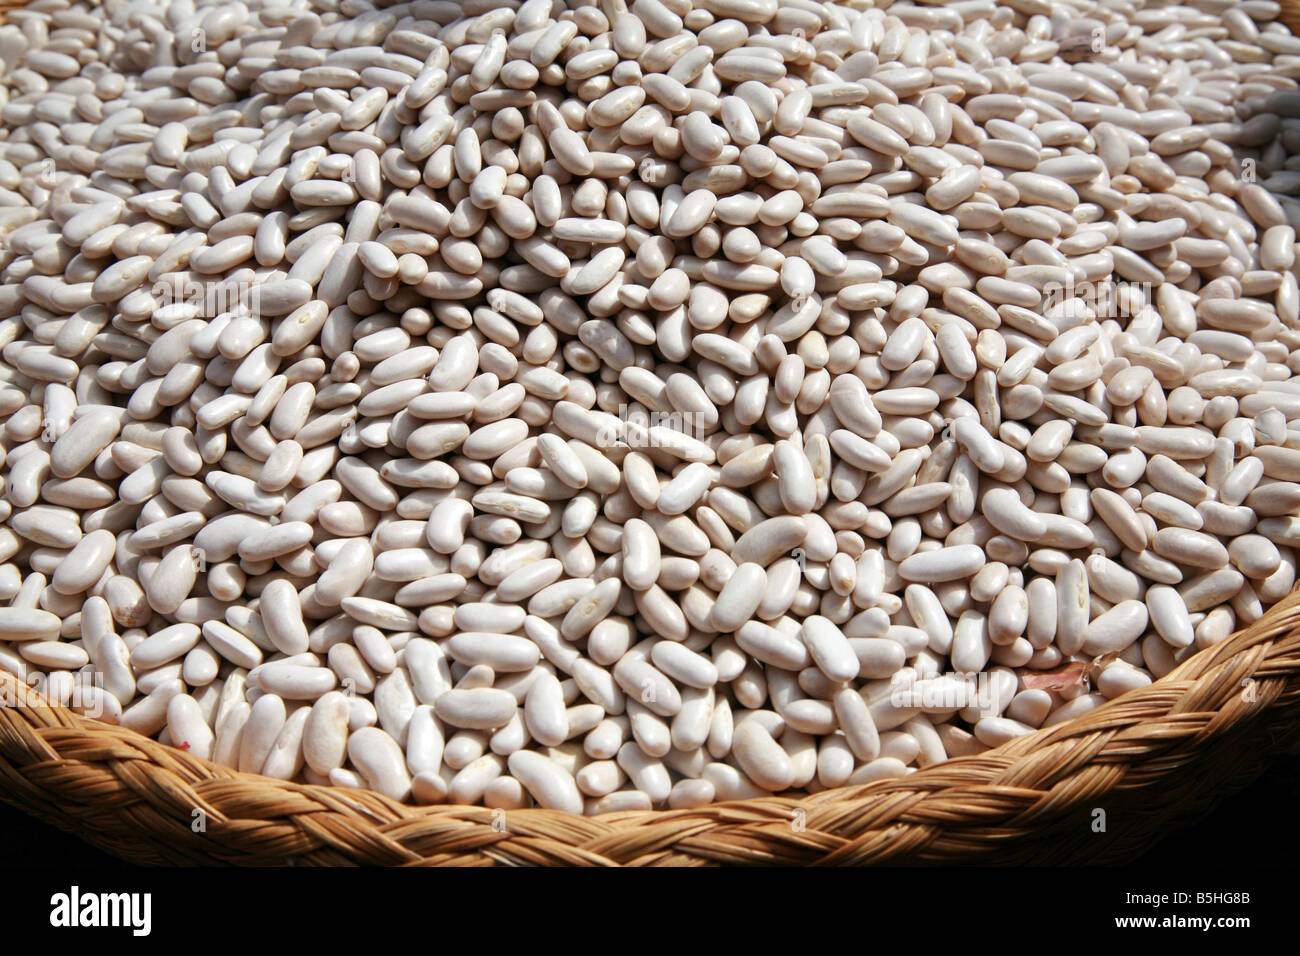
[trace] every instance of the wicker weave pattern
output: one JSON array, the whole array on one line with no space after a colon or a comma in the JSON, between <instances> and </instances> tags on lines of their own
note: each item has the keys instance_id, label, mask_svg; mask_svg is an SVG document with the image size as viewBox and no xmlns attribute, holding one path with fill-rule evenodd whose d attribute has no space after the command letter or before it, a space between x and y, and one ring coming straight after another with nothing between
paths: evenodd
<instances>
[{"instance_id":1,"label":"wicker weave pattern","mask_svg":"<svg viewBox=\"0 0 1300 956\"><path fill-rule=\"evenodd\" d=\"M692 810L626 813L587 819L537 808L498 814L481 807L409 807L371 792L286 783L216 765L129 731L50 706L0 707L0 798L126 859L145 863L527 865L863 864L889 862L1118 862L1136 855L1174 822L1196 818L1225 794L1245 785L1285 743L1300 720L1300 595L1296 592L1234 638L1194 656L1165 678L1075 720L1025 736L981 755L953 760L897 780L835 790L799 799L771 797ZM1096 809L1105 810L1106 832L1093 832ZM195 810L206 816L206 832L194 833ZM15 691L15 678L3 673L0 690Z\"/></svg>"},{"instance_id":2,"label":"wicker weave pattern","mask_svg":"<svg viewBox=\"0 0 1300 956\"><path fill-rule=\"evenodd\" d=\"M830 791L799 799L771 797L692 810L626 813L587 818L543 810L510 811L503 820L484 807L406 807L373 792L286 783L221 767L129 731L50 706L0 707L0 799L125 859L153 864L334 865L649 865L940 863L1111 863L1133 858L1172 827L1198 818L1224 796L1245 786L1293 739L1300 721L1300 588L1249 628L1189 659L1164 678L1069 722L1036 732L975 757L961 758L891 781ZM1281 20L1300 35L1300 0L1282 0ZM16 678L0 672L0 701L16 691ZM1105 832L1095 832L1096 810L1105 811ZM204 832L193 830L197 810L206 818ZM0 0L0 21L4 10L21 4Z\"/></svg>"}]
</instances>

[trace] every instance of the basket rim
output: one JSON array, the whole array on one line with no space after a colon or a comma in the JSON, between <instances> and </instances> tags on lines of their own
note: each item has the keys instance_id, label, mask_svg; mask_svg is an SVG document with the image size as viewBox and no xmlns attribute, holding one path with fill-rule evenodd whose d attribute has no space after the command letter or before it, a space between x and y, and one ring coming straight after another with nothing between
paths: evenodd
<instances>
[{"instance_id":1,"label":"basket rim","mask_svg":"<svg viewBox=\"0 0 1300 956\"><path fill-rule=\"evenodd\" d=\"M22 800L22 790L52 788L83 815L86 801L73 796L91 777L102 790L106 773L172 823L164 830L187 830L196 810L205 813L212 826L287 816L299 832L286 851L322 851L341 862L407 863L536 862L604 865L617 857L692 840L711 862L801 862L811 855L826 863L899 859L919 838L900 817L929 819L930 840L947 825L965 823L983 827L999 814L1000 804L1058 805L1082 769L1130 763L1196 737L1202 744L1237 725L1253 723L1286 693L1292 710L1300 707L1300 593L1300 586L1256 621L1220 643L1202 649L1147 687L1132 690L1079 716L1014 739L977 755L955 757L897 778L797 795L774 795L712 804L702 808L625 811L592 817L539 808L499 811L480 806L402 804L373 791L277 780L219 765L122 727L80 715L28 691L15 675L0 671L0 711L0 773L0 798L38 816L50 817L48 801ZM406 845L402 835L424 844L430 834L452 848L428 857ZM818 837L847 828L855 835L832 848Z\"/></svg>"}]
</instances>

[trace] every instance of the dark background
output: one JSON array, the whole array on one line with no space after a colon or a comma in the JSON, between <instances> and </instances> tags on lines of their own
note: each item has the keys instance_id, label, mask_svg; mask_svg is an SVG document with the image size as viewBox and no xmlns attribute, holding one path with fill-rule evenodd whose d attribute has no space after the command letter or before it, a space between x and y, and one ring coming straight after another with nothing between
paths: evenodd
<instances>
[{"instance_id":1,"label":"dark background","mask_svg":"<svg viewBox=\"0 0 1300 956\"><path fill-rule=\"evenodd\" d=\"M1252 785L1226 800L1201 823L1170 833L1135 863L1164 868L1194 867L1199 870L1221 864L1226 867L1293 866L1300 833L1300 756L1283 756ZM88 868L122 868L124 863L63 832L43 824L0 803L0 846L9 865L26 866L31 861L57 861L57 868L74 872Z\"/></svg>"}]
</instances>

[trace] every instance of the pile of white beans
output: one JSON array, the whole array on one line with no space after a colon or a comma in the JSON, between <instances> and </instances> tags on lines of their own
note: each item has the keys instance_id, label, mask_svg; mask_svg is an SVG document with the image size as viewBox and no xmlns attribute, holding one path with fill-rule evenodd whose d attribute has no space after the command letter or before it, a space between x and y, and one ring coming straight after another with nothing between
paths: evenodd
<instances>
[{"instance_id":1,"label":"pile of white beans","mask_svg":"<svg viewBox=\"0 0 1300 956\"><path fill-rule=\"evenodd\" d=\"M245 772L378 791L397 799L590 813L672 807L894 778L1082 714L1163 674L1260 615L1294 586L1300 531L1300 300L1294 268L1300 165L1300 42L1278 24L1273 0L880 3L807 0L495 0L33 1L0 28L0 460L0 665L53 699Z\"/></svg>"}]
</instances>

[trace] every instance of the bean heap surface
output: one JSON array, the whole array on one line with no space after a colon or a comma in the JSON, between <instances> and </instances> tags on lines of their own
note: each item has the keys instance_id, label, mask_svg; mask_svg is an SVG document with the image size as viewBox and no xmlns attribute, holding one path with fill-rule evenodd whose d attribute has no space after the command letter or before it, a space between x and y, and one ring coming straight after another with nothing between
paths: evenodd
<instances>
[{"instance_id":1,"label":"bean heap surface","mask_svg":"<svg viewBox=\"0 0 1300 956\"><path fill-rule=\"evenodd\" d=\"M56 700L246 772L378 791L398 799L587 812L673 807L893 778L1081 714L1152 680L1256 618L1293 588L1300 537L1300 301L1294 265L1300 186L1300 42L1278 24L1273 0L887 3L774 0L79 2L35 0L0 26L0 460L0 665Z\"/></svg>"}]
</instances>

